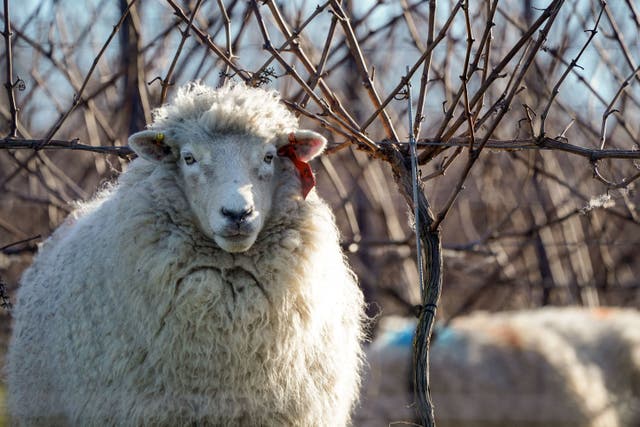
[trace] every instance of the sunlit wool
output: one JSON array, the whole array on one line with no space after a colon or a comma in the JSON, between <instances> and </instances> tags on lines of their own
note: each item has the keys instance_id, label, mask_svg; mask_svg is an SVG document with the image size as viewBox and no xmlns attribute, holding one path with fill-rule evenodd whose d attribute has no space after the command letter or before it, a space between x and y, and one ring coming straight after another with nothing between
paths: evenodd
<instances>
[{"instance_id":1,"label":"sunlit wool","mask_svg":"<svg viewBox=\"0 0 640 427\"><path fill-rule=\"evenodd\" d=\"M282 106L276 93L237 85L214 90L196 83L180 89L174 102L157 110L150 130L161 131L169 147L167 157L155 162L140 158L133 161L117 183L77 209L42 246L32 266L23 274L15 311L15 327L8 357L9 408L15 425L252 425L335 426L347 425L358 393L361 352L362 295L341 253L336 225L329 207L312 191L306 199L301 198L299 177L289 158L274 158L272 176L261 162L265 151L286 143L286 135L297 128L297 119ZM179 156L185 146L201 157L200 167L210 166L212 175L257 162L263 192L249 195L246 184L237 193L256 203L256 224L261 225L251 247L234 246L232 252L222 250L207 227L216 227L217 213L195 212L196 205L221 210L213 201L193 193L202 177L189 178ZM213 188L210 193L226 197L225 188ZM142 152L134 134L130 144Z\"/></svg>"},{"instance_id":2,"label":"sunlit wool","mask_svg":"<svg viewBox=\"0 0 640 427\"><path fill-rule=\"evenodd\" d=\"M593 309L573 308L549 308L492 314L479 313L454 319L449 326L439 329L432 347L430 384L438 425L446 427L508 427L521 425L543 427L623 427L640 425L640 314L637 310L604 308ZM413 394L409 390L412 333L416 323L410 319L390 318L383 323L383 332L367 351L369 367L362 395L362 406L354 419L359 427L384 425L396 421L411 421L415 416Z\"/></svg>"}]
</instances>

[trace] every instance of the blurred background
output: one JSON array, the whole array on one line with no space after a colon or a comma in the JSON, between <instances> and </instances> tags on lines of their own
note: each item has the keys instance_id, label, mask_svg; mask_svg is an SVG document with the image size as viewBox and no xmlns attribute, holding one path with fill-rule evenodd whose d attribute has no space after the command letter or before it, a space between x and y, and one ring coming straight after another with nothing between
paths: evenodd
<instances>
[{"instance_id":1,"label":"blurred background","mask_svg":"<svg viewBox=\"0 0 640 427\"><path fill-rule=\"evenodd\" d=\"M458 195L442 223L444 258L443 292L437 319L442 323L478 309L493 311L561 305L637 307L640 302L640 199L637 188L640 129L640 9L633 0L605 3L594 0L543 1L539 0L435 1L212 1L25 0L4 2L3 22L9 5L12 53L2 43L0 71L5 83L8 64L13 68L12 90L0 89L0 136L11 136L14 116L16 136L32 148L42 142L69 141L93 147L125 147L128 136L150 122L153 109L172 96L177 85L197 79L217 87L228 80L245 80L278 90L300 116L301 126L321 131L331 142L329 152L315 163L319 194L332 204L342 234L343 246L367 297L369 315L410 315L420 299L410 210L394 182L389 166L362 144L365 137L382 145L397 142L403 151L410 135L408 105L401 80L412 66L412 111L422 164L420 169L427 196L435 212L443 212L453 196ZM87 200L126 167L128 157L68 148L34 150L14 147L6 137L0 144L0 280L10 302L22 275L41 243L72 210L74 200ZM465 179L469 137L489 140ZM0 364L11 328L10 309L0 309ZM542 136L584 150L579 152L537 144ZM596 161L589 153L603 148L626 152ZM374 93L386 100L385 115L378 115ZM11 91L19 113L11 115ZM421 60L429 51L427 73Z\"/></svg>"}]
</instances>

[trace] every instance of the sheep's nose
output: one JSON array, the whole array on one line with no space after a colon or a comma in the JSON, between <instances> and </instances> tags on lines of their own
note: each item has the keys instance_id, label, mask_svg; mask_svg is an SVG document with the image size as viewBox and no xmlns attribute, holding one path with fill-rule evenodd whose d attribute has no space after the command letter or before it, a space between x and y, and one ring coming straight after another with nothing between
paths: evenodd
<instances>
[{"instance_id":1,"label":"sheep's nose","mask_svg":"<svg viewBox=\"0 0 640 427\"><path fill-rule=\"evenodd\" d=\"M238 224L244 222L247 218L249 216L253 213L253 209L251 206L250 208L238 211L239 210L230 210L222 206L221 212L223 216L232 221Z\"/></svg>"}]
</instances>

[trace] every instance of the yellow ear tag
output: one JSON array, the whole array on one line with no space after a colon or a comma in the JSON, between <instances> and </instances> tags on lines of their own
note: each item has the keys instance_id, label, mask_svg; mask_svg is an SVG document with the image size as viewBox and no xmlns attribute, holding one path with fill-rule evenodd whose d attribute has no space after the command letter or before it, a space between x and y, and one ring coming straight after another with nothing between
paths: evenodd
<instances>
[{"instance_id":1,"label":"yellow ear tag","mask_svg":"<svg viewBox=\"0 0 640 427\"><path fill-rule=\"evenodd\" d=\"M164 133L159 132L155 134L154 142L157 144L162 144L164 140Z\"/></svg>"}]
</instances>

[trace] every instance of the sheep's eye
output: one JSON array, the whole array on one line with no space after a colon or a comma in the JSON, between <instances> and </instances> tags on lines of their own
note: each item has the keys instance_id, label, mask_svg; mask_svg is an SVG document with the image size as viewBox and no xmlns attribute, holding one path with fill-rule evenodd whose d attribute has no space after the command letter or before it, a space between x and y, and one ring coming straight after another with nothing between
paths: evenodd
<instances>
[{"instance_id":1,"label":"sheep's eye","mask_svg":"<svg viewBox=\"0 0 640 427\"><path fill-rule=\"evenodd\" d=\"M264 157L264 159L263 159L266 164L271 164L274 157L273 153L267 153Z\"/></svg>"},{"instance_id":2,"label":"sheep's eye","mask_svg":"<svg viewBox=\"0 0 640 427\"><path fill-rule=\"evenodd\" d=\"M192 154L188 152L184 153L183 152L183 157L184 161L187 165L191 165L195 163L196 161L196 160Z\"/></svg>"}]
</instances>

